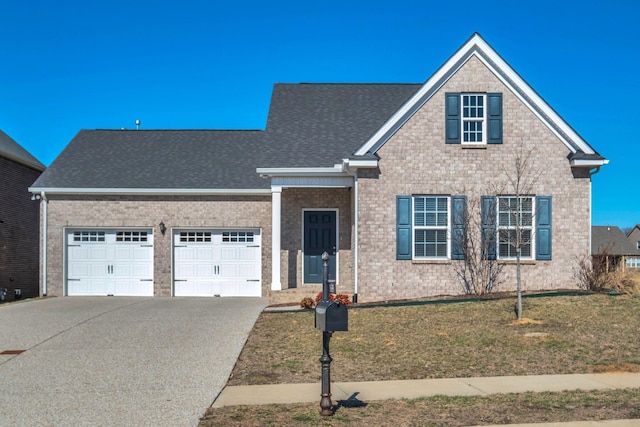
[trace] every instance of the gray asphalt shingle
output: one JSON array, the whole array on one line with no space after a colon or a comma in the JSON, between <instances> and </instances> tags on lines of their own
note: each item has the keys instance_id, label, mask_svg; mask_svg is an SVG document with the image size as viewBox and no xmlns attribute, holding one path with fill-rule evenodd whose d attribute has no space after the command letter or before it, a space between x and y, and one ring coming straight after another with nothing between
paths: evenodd
<instances>
[{"instance_id":1,"label":"gray asphalt shingle","mask_svg":"<svg viewBox=\"0 0 640 427\"><path fill-rule=\"evenodd\" d=\"M255 173L264 139L263 131L179 130L81 130L33 186L40 188L116 188L157 189L269 189L271 184Z\"/></svg>"},{"instance_id":2,"label":"gray asphalt shingle","mask_svg":"<svg viewBox=\"0 0 640 427\"><path fill-rule=\"evenodd\" d=\"M259 177L255 168L290 167L329 167L352 155L420 86L412 84L277 84L274 88L266 131L227 130L81 130L32 187L38 188L159 189L269 189L270 181Z\"/></svg>"},{"instance_id":3,"label":"gray asphalt shingle","mask_svg":"<svg viewBox=\"0 0 640 427\"><path fill-rule=\"evenodd\" d=\"M620 228L615 226L592 226L592 254L602 254L606 252L608 255L621 256L637 254L637 250L627 238Z\"/></svg>"}]
</instances>

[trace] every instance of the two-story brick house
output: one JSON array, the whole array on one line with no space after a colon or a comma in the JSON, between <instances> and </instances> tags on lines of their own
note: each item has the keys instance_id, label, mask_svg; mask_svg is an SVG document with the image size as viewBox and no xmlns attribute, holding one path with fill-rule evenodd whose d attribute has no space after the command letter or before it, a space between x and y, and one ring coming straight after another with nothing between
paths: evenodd
<instances>
[{"instance_id":1,"label":"two-story brick house","mask_svg":"<svg viewBox=\"0 0 640 427\"><path fill-rule=\"evenodd\" d=\"M321 279L320 254L329 251L331 276L336 279L339 292L358 294L360 302L462 293L452 268L462 255L455 235L475 232L456 222L457 212L476 202L483 205L482 216L496 219L482 233L496 237L490 256L505 264L505 290L513 289L513 246L499 238L512 232L510 223L501 221L500 203L515 203L528 239L522 249L524 289L549 289L573 287L572 260L590 250L591 175L607 162L562 119L477 33L423 84L277 84L274 88L265 131L81 131L30 190L42 196L47 246L44 259L48 274L42 290L54 295L268 295L272 302L296 301L317 291ZM517 201L502 182L517 149L528 151L539 178Z\"/></svg>"},{"instance_id":2,"label":"two-story brick house","mask_svg":"<svg viewBox=\"0 0 640 427\"><path fill-rule=\"evenodd\" d=\"M0 291L4 294L6 289L5 301L17 297L38 297L39 269L39 205L32 200L28 188L46 167L8 135L0 130L0 218Z\"/></svg>"}]
</instances>

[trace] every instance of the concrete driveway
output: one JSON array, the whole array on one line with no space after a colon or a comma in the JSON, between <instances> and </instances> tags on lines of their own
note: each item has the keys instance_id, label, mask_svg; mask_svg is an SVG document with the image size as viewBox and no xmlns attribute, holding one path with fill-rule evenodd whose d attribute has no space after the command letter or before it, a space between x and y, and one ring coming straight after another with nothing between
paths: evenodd
<instances>
[{"instance_id":1,"label":"concrete driveway","mask_svg":"<svg viewBox=\"0 0 640 427\"><path fill-rule=\"evenodd\" d=\"M144 298L122 297L64 297L0 305L0 425L101 426L193 426L222 389L257 317L266 304L265 298ZM15 350L25 350L19 354L8 354Z\"/></svg>"}]
</instances>

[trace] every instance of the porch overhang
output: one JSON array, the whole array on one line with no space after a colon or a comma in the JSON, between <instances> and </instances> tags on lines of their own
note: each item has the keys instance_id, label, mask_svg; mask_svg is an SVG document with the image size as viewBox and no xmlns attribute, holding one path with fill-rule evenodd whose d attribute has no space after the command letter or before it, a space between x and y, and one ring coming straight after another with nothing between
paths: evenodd
<instances>
[{"instance_id":1,"label":"porch overhang","mask_svg":"<svg viewBox=\"0 0 640 427\"><path fill-rule=\"evenodd\" d=\"M353 186L353 175L349 173L344 169L342 163L333 167L309 168L257 168L256 171L262 178L271 179L271 183L272 187L288 188L297 187L334 188L349 188Z\"/></svg>"}]
</instances>

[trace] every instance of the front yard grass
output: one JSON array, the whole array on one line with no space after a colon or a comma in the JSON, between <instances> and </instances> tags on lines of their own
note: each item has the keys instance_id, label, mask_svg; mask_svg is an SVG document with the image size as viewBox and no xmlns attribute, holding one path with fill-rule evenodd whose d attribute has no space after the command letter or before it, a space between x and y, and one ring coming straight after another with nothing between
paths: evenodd
<instances>
[{"instance_id":1,"label":"front yard grass","mask_svg":"<svg viewBox=\"0 0 640 427\"><path fill-rule=\"evenodd\" d=\"M524 298L524 321L515 322L513 298L465 301L433 301L412 305L349 308L349 332L334 332L331 342L331 378L333 382L488 376L583 373L624 371L640 372L640 297L585 294L573 296L540 296ZM340 408L331 420L318 416L318 405L274 405L211 409L200 425L341 425L351 423L358 425L460 425L515 422L634 418L640 417L640 390L616 390L561 393L549 393L456 398L442 397L414 400L371 402L360 408ZM321 332L314 329L314 311L264 312L259 318L240 356L229 381L229 385L320 382Z\"/></svg>"}]
</instances>

